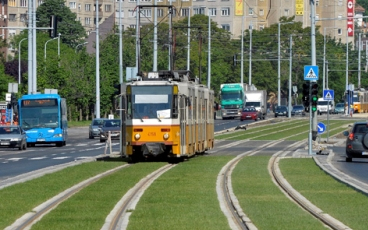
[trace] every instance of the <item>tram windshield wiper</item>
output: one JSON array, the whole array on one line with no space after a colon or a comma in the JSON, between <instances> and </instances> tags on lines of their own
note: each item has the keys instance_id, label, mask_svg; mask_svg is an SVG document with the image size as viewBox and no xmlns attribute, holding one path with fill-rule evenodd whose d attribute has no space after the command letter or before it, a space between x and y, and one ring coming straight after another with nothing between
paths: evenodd
<instances>
[{"instance_id":1,"label":"tram windshield wiper","mask_svg":"<svg viewBox=\"0 0 368 230\"><path fill-rule=\"evenodd\" d=\"M133 109L134 114L137 114L138 118L142 121L140 122L144 122L144 121L141 116L139 112L134 108Z\"/></svg>"}]
</instances>

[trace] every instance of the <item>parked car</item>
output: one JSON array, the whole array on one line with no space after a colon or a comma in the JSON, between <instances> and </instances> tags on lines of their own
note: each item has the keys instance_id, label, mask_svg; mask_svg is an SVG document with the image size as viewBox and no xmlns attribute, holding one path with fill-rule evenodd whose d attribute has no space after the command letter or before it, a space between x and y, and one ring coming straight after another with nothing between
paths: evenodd
<instances>
[{"instance_id":1,"label":"parked car","mask_svg":"<svg viewBox=\"0 0 368 230\"><path fill-rule=\"evenodd\" d=\"M121 121L118 119L105 119L102 126L100 129L100 135L99 133L100 138L100 142L104 142L106 141L108 137L108 133L110 132L110 135L111 139L118 139L120 138L121 128Z\"/></svg>"},{"instance_id":2,"label":"parked car","mask_svg":"<svg viewBox=\"0 0 368 230\"><path fill-rule=\"evenodd\" d=\"M344 110L345 106L344 103L337 103L335 107L335 113L337 114L341 114L339 113L344 114Z\"/></svg>"},{"instance_id":3,"label":"parked car","mask_svg":"<svg viewBox=\"0 0 368 230\"><path fill-rule=\"evenodd\" d=\"M291 114L293 116L298 115L305 116L305 107L302 105L294 105L292 109Z\"/></svg>"},{"instance_id":4,"label":"parked car","mask_svg":"<svg viewBox=\"0 0 368 230\"><path fill-rule=\"evenodd\" d=\"M275 109L275 113L274 111L275 117L281 116L285 116L288 117L288 110L287 106L277 106Z\"/></svg>"},{"instance_id":5,"label":"parked car","mask_svg":"<svg viewBox=\"0 0 368 230\"><path fill-rule=\"evenodd\" d=\"M94 118L89 126L89 139L94 139L94 137L99 137L100 133L100 128L102 127L104 120L107 120L104 118L96 118L95 120Z\"/></svg>"},{"instance_id":6,"label":"parked car","mask_svg":"<svg viewBox=\"0 0 368 230\"><path fill-rule=\"evenodd\" d=\"M25 132L20 126L16 125L8 125L4 126L0 126L0 147L17 148L20 150L26 150L27 146L26 138L26 134Z\"/></svg>"},{"instance_id":7,"label":"parked car","mask_svg":"<svg viewBox=\"0 0 368 230\"><path fill-rule=\"evenodd\" d=\"M262 119L262 113L261 111L257 111L255 107L246 107L244 108L243 108L240 119L240 121L247 120L253 120L257 121L258 119Z\"/></svg>"},{"instance_id":8,"label":"parked car","mask_svg":"<svg viewBox=\"0 0 368 230\"><path fill-rule=\"evenodd\" d=\"M346 162L351 162L353 157L354 158L368 158L368 124L365 120L364 122L355 122L352 127L350 131L345 131L343 132L344 136L347 136L346 143Z\"/></svg>"}]
</instances>

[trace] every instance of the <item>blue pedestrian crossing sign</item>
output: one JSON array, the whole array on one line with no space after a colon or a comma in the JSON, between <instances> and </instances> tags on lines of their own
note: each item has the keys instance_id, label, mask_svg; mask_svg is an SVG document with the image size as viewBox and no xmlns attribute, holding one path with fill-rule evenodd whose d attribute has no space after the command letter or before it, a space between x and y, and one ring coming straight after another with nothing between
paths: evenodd
<instances>
[{"instance_id":1,"label":"blue pedestrian crossing sign","mask_svg":"<svg viewBox=\"0 0 368 230\"><path fill-rule=\"evenodd\" d=\"M320 122L317 124L317 130L319 134L322 134L326 129L326 127L324 123Z\"/></svg>"},{"instance_id":2,"label":"blue pedestrian crossing sign","mask_svg":"<svg viewBox=\"0 0 368 230\"><path fill-rule=\"evenodd\" d=\"M310 66L304 66L304 80L318 80L318 66L314 66L308 65Z\"/></svg>"},{"instance_id":3,"label":"blue pedestrian crossing sign","mask_svg":"<svg viewBox=\"0 0 368 230\"><path fill-rule=\"evenodd\" d=\"M334 90L324 90L323 93L323 99L326 100L332 100L330 101L334 100Z\"/></svg>"}]
</instances>

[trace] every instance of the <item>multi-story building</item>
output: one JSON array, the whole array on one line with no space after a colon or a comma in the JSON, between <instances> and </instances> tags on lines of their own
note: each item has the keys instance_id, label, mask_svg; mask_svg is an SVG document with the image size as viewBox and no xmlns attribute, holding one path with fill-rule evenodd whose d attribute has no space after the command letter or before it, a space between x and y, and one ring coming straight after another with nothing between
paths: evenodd
<instances>
[{"instance_id":1,"label":"multi-story building","mask_svg":"<svg viewBox=\"0 0 368 230\"><path fill-rule=\"evenodd\" d=\"M135 28L137 23L136 15L140 8L141 25L147 23L152 23L156 13L158 21L168 20L168 5L173 5L173 20L178 20L198 14L209 15L213 21L217 23L219 27L229 31L235 39L240 38L242 30L250 28L260 30L271 25L279 22L279 18L283 16L288 17L295 15L295 21L302 22L303 27L311 26L310 13L310 1L298 0L249 0L245 1L241 0L138 0L139 6L148 6L139 8L137 6L137 0L99 0L97 10L98 8L99 25L106 21L105 25L109 23L119 24L119 18L121 18L123 30L127 28ZM347 28L352 24L346 20L349 13L355 8L358 12L352 12L361 15L364 10L360 7L354 7L354 0L315 0L316 18L316 25L320 27L320 33L328 35L340 39L345 43L347 38L349 42L353 41L353 37ZM4 26L12 27L3 32L4 38L8 38L22 30L14 27L25 27L27 19L28 0L3 0L0 19L0 25L5 22ZM65 3L76 16L86 30L88 34L94 32L96 27L96 7L97 1L83 0L66 0ZM101 34L110 32L112 25L106 27L102 26L99 30ZM36 0L36 6L42 4L44 0ZM147 7L151 5L157 5L157 7ZM122 9L120 14L120 4ZM110 20L112 16L115 20Z\"/></svg>"}]
</instances>

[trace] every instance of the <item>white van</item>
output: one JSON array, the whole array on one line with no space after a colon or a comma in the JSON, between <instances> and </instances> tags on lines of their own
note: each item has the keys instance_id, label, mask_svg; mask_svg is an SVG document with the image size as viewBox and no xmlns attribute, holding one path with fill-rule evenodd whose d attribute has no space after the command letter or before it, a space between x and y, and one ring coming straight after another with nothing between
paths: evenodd
<instances>
[{"instance_id":1,"label":"white van","mask_svg":"<svg viewBox=\"0 0 368 230\"><path fill-rule=\"evenodd\" d=\"M329 112L329 114L333 114L335 111L335 104L333 100L324 100L323 98L319 98L317 104L317 114L321 115L321 114Z\"/></svg>"}]
</instances>

